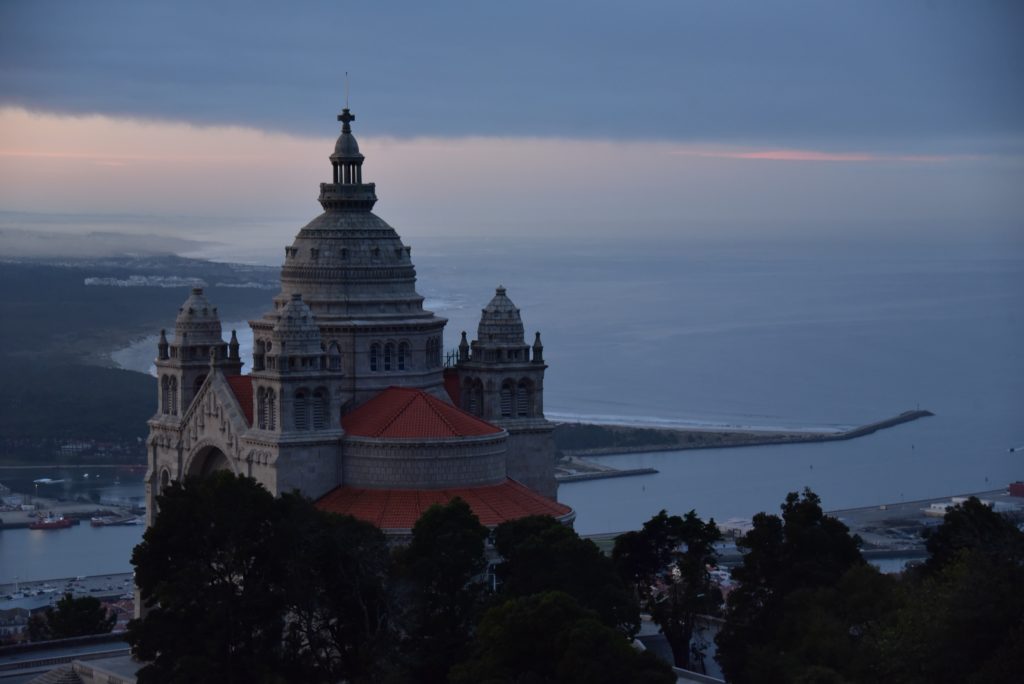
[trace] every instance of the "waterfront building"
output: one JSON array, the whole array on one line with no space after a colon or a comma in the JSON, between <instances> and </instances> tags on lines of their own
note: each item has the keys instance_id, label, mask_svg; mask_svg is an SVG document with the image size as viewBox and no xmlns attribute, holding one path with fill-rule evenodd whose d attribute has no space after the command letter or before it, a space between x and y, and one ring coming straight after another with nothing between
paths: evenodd
<instances>
[{"instance_id":1,"label":"waterfront building","mask_svg":"<svg viewBox=\"0 0 1024 684\"><path fill-rule=\"evenodd\" d=\"M147 493L149 523L155 514L155 497L169 482L222 470L253 477L273 493L297 490L316 500L320 508L366 519L392 535L405 535L425 508L460 495L487 526L532 514L548 514L570 524L575 513L556 499L552 426L543 415L544 358L539 334L527 345L520 313L501 286L483 310L475 340L469 341L464 331L457 352L444 354L444 319L423 308L410 249L391 226L371 211L377 200L374 183L363 182L363 157L351 128L355 117L346 107L338 117L343 126L331 157L331 181L319 184L322 213L303 227L285 250L280 289L263 316L250 322L255 342L249 373L244 373L235 331L225 343L218 313L201 288L194 288L178 312L172 336L161 330L156 360L159 407L149 423Z\"/></svg>"}]
</instances>

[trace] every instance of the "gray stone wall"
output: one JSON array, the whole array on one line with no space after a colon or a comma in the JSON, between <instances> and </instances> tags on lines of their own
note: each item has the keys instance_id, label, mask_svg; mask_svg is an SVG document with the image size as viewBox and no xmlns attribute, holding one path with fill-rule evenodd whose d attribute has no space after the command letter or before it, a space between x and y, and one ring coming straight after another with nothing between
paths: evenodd
<instances>
[{"instance_id":1,"label":"gray stone wall","mask_svg":"<svg viewBox=\"0 0 1024 684\"><path fill-rule=\"evenodd\" d=\"M513 426L511 423L505 427L509 434L507 458L507 471L509 477L552 499L557 499L558 484L554 474L554 464L556 451L552 435L554 426L546 421L538 421L532 426Z\"/></svg>"},{"instance_id":2,"label":"gray stone wall","mask_svg":"<svg viewBox=\"0 0 1024 684\"><path fill-rule=\"evenodd\" d=\"M507 434L500 433L483 437L430 440L389 440L346 437L343 443L343 483L347 486L367 488L437 488L491 485L505 481Z\"/></svg>"}]
</instances>

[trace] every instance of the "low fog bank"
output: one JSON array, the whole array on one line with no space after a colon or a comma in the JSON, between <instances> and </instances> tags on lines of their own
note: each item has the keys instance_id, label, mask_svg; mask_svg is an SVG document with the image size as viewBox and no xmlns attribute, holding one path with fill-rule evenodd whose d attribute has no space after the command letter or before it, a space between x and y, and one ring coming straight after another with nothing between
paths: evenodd
<instances>
[{"instance_id":1,"label":"low fog bank","mask_svg":"<svg viewBox=\"0 0 1024 684\"><path fill-rule=\"evenodd\" d=\"M177 255L186 252L199 252L210 245L198 241L160 235L130 235L125 233L92 231L80 233L0 228L0 254L9 259L21 259L40 260L59 258L78 258L82 259L116 257Z\"/></svg>"},{"instance_id":2,"label":"low fog bank","mask_svg":"<svg viewBox=\"0 0 1024 684\"><path fill-rule=\"evenodd\" d=\"M379 215L393 225L422 268L447 256L474 254L481 258L544 253L548 265L560 255L567 259L605 258L625 252L665 256L701 249L724 250L734 259L736 250L751 254L766 250L839 250L851 257L873 257L893 250L914 253L923 258L940 258L977 252L999 255L1003 259L1024 259L1024 232L1016 221L990 222L958 227L921 220L860 221L838 218L828 221L715 221L681 217L674 219L647 219L633 223L610 219L586 221L578 217L550 217L544 223L494 218L471 229L438 223L428 212L417 216L392 216L392 212L380 211ZM42 214L0 211L0 259L15 260L90 259L129 257L177 256L211 262L280 267L283 250L311 216L281 218Z\"/></svg>"}]
</instances>

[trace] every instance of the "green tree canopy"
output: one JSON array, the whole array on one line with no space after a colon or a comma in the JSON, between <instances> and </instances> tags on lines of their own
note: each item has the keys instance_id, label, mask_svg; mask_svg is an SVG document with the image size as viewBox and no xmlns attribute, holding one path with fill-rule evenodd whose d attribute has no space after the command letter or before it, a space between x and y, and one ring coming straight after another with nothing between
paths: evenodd
<instances>
[{"instance_id":1,"label":"green tree canopy","mask_svg":"<svg viewBox=\"0 0 1024 684\"><path fill-rule=\"evenodd\" d=\"M738 684L749 682L787 682L787 654L782 651L780 629L784 617L787 597L795 592L836 586L850 569L865 565L858 549L860 541L841 521L823 514L818 496L806 488L802 495L791 492L781 506L782 517L760 513L754 517L752 529L739 540L737 545L746 551L742 564L731 573L739 585L729 594L726 625L716 638L718 660L727 679Z\"/></svg>"},{"instance_id":2,"label":"green tree canopy","mask_svg":"<svg viewBox=\"0 0 1024 684\"><path fill-rule=\"evenodd\" d=\"M927 545L930 555L920 572L906 573L903 602L882 644L881 658L885 680L911 684L964 682L970 684L1017 680L1024 671L1024 534L1010 521L973 497L948 511L940 526L929 536Z\"/></svg>"},{"instance_id":3,"label":"green tree canopy","mask_svg":"<svg viewBox=\"0 0 1024 684\"><path fill-rule=\"evenodd\" d=\"M384 534L375 526L352 517L320 512L306 499L296 494L285 494L277 504L282 510L280 558L285 560L285 599L288 618L285 633L285 664L292 677L308 681L376 681L392 669L391 657L396 646L391 618L394 608L389 586L390 554Z\"/></svg>"},{"instance_id":4,"label":"green tree canopy","mask_svg":"<svg viewBox=\"0 0 1024 684\"><path fill-rule=\"evenodd\" d=\"M481 621L473 647L473 657L453 669L450 681L454 684L472 684L508 682L528 682L532 684L671 684L676 680L669 666L650 654L635 651L620 632L605 625L594 612L584 609L571 597L561 592L547 592L510 599L488 611Z\"/></svg>"},{"instance_id":5,"label":"green tree canopy","mask_svg":"<svg viewBox=\"0 0 1024 684\"><path fill-rule=\"evenodd\" d=\"M246 682L264 680L280 670L285 610L283 563L277 553L279 512L273 496L253 480L223 472L206 478L171 484L158 499L159 513L131 557L146 616L129 624L129 640L138 656L148 663L138 673L139 682L198 681Z\"/></svg>"},{"instance_id":6,"label":"green tree canopy","mask_svg":"<svg viewBox=\"0 0 1024 684\"><path fill-rule=\"evenodd\" d=\"M373 666L389 643L386 632L388 609L385 585L389 556L382 533L371 525L346 517L321 513L299 495L273 496L253 480L223 472L200 479L171 484L158 499L159 513L133 554L137 583L146 612L143 619L130 622L128 638L138 656L147 663L138 673L139 682L273 682L298 677L308 682L374 679Z\"/></svg>"},{"instance_id":7,"label":"green tree canopy","mask_svg":"<svg viewBox=\"0 0 1024 684\"><path fill-rule=\"evenodd\" d=\"M75 598L71 593L66 593L57 602L55 607L47 607L38 619L32 620L29 625L29 636L32 641L67 638L88 635L110 633L116 623L116 616L107 610L97 598L89 596Z\"/></svg>"},{"instance_id":8,"label":"green tree canopy","mask_svg":"<svg viewBox=\"0 0 1024 684\"><path fill-rule=\"evenodd\" d=\"M574 530L547 516L532 516L500 524L494 532L495 548L502 559L495 571L500 582L502 596L521 597L552 591L560 591L572 597L582 606L595 612L605 624L632 636L639 627L639 613L637 603L626 584L617 574L613 564L591 540L581 538Z\"/></svg>"},{"instance_id":9,"label":"green tree canopy","mask_svg":"<svg viewBox=\"0 0 1024 684\"><path fill-rule=\"evenodd\" d=\"M1024 558L1024 536L1010 519L996 512L974 496L948 510L941 525L933 531L926 532L926 546L930 556L923 566L927 573L937 572L947 565L956 561L963 551L977 552L997 561Z\"/></svg>"},{"instance_id":10,"label":"green tree canopy","mask_svg":"<svg viewBox=\"0 0 1024 684\"><path fill-rule=\"evenodd\" d=\"M694 654L691 647L697 614L717 614L722 596L712 585L708 567L715 565L717 556L714 545L722 536L713 520L706 523L691 510L684 517L670 516L663 510L645 523L640 531L626 533L617 538L612 557L619 572L634 588L643 606L659 626L669 643L677 666L692 669L691 658Z\"/></svg>"},{"instance_id":11,"label":"green tree canopy","mask_svg":"<svg viewBox=\"0 0 1024 684\"><path fill-rule=\"evenodd\" d=\"M413 527L411 544L395 553L401 581L399 601L405 606L401 620L405 637L403 644L410 680L427 683L447 681L448 672L452 665L465 657L467 644L482 608L485 586L483 573L486 568L485 546L489 533L464 500L457 497L446 505L434 505L425 512Z\"/></svg>"}]
</instances>

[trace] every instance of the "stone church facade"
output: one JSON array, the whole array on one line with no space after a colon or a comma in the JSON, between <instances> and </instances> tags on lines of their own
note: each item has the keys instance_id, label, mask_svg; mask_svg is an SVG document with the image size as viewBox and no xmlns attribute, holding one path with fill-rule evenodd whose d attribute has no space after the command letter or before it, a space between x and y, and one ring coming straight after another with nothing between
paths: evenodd
<instances>
[{"instance_id":1,"label":"stone church facade","mask_svg":"<svg viewBox=\"0 0 1024 684\"><path fill-rule=\"evenodd\" d=\"M332 181L319 184L322 213L301 229L285 252L280 291L263 316L250 322L255 342L251 362L241 360L234 330L226 343L216 308L197 287L179 309L171 339L162 330L157 352L158 413L149 421L147 499L151 523L157 494L169 482L225 469L254 478L275 494L296 489L317 501L320 508L366 519L392 534L405 534L425 508L460 495L487 525L532 514L550 514L570 524L575 513L556 501L552 427L543 414L544 358L539 334L527 345L520 313L501 286L482 312L476 338L470 342L463 331L457 354L445 360L443 334L446 320L423 308L410 251L392 227L373 213L376 185L363 182L363 157L350 127L355 116L346 108L338 118L343 128L331 155Z\"/></svg>"}]
</instances>

